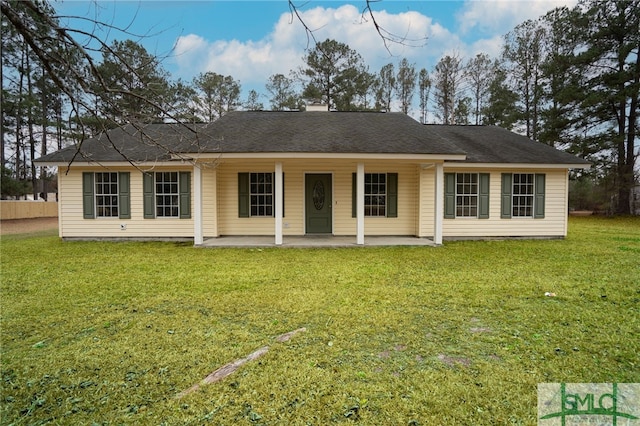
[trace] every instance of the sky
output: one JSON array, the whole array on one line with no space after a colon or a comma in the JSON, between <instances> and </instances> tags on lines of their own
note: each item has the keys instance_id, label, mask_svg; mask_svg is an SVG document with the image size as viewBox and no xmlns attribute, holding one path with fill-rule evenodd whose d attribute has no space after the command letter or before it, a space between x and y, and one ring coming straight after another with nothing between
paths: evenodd
<instances>
[{"instance_id":1,"label":"sky","mask_svg":"<svg viewBox=\"0 0 640 426\"><path fill-rule=\"evenodd\" d=\"M231 76L242 84L244 99L251 88L264 96L259 100L268 106L265 84L270 76L277 73L286 75L302 66L304 54L314 45L299 20L293 15L286 0L258 1L186 1L164 0L121 1L111 0L82 1L59 0L52 4L63 21L72 26L89 30L108 40L129 38L140 43L151 53L163 58L162 64L172 78L190 82L196 75L209 71ZM415 1L385 0L372 2L371 7L379 25L391 33L406 38L407 42L400 44L391 43L387 50L368 15L363 15L365 0L339 1L295 0L300 16L319 42L331 38L348 45L359 53L373 73L389 62L396 64L405 57L419 69L426 68L430 73L441 56L455 54L466 59L483 52L495 57L499 55L503 36L521 22L539 17L555 7L575 5L576 0L431 0ZM94 19L126 30L128 34L106 26L96 27L89 22Z\"/></svg>"}]
</instances>

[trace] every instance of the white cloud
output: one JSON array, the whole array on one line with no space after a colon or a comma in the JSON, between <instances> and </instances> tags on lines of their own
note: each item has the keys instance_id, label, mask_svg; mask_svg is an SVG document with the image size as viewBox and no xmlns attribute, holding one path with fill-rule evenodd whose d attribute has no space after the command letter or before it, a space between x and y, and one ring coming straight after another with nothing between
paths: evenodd
<instances>
[{"instance_id":1,"label":"white cloud","mask_svg":"<svg viewBox=\"0 0 640 426\"><path fill-rule=\"evenodd\" d=\"M480 53L484 53L488 54L492 58L496 58L500 56L502 52L503 44L503 38L500 34L490 38L480 39L475 42L470 46L468 48L466 52L466 56L470 58Z\"/></svg>"},{"instance_id":2,"label":"white cloud","mask_svg":"<svg viewBox=\"0 0 640 426\"><path fill-rule=\"evenodd\" d=\"M360 10L350 4L335 8L317 7L299 12L307 26L314 31L315 38L320 41L330 38L349 45L353 49L360 53L371 72L376 72L385 64L391 62L396 63L405 56L419 68L431 68L444 53L460 48L461 42L457 36L430 18L416 12L392 14L383 10L374 12L378 24L391 34L405 37L407 41L403 44L389 44L390 53L386 49L369 16L363 16ZM313 46L313 40L308 38L303 25L288 13L283 13L275 24L271 33L257 41L219 40L206 40L197 34L190 34L179 38L176 43L175 60L179 70L177 75L185 77L208 71L232 76L243 84L243 88L252 87L262 93L269 76L276 73L288 75L290 70L296 70L303 65L304 50Z\"/></svg>"},{"instance_id":3,"label":"white cloud","mask_svg":"<svg viewBox=\"0 0 640 426\"><path fill-rule=\"evenodd\" d=\"M529 19L535 19L543 15L554 8L563 6L572 7L577 3L577 0L501 0L497 1L493 0L466 0L462 10L456 17L458 21L461 33L465 33L473 29L478 29L485 33L499 33L504 34L512 29L517 25Z\"/></svg>"},{"instance_id":4,"label":"white cloud","mask_svg":"<svg viewBox=\"0 0 640 426\"><path fill-rule=\"evenodd\" d=\"M191 34L179 37L176 42L174 48L174 59L179 68L179 74L192 74L194 70L200 69L205 63L204 58L207 53L209 42L202 37L194 34Z\"/></svg>"},{"instance_id":5,"label":"white cloud","mask_svg":"<svg viewBox=\"0 0 640 426\"><path fill-rule=\"evenodd\" d=\"M388 52L380 36L376 31L369 15L352 5L344 5L336 8L316 7L299 11L302 20L312 30L316 40L321 41L330 38L347 44L361 55L372 72L376 72L387 63L397 64L404 56L419 69L424 67L430 72L443 55L456 55L465 60L481 52L497 57L502 49L502 35L524 20L537 17L558 6L575 4L576 0L531 0L487 1L466 1L458 17L459 32L482 29L483 38L462 38L451 29L418 12L390 13L383 9L373 11L377 23L389 33L406 38L406 42L402 44L390 43ZM296 17L284 12L267 35L258 40L207 40L200 35L192 34L180 37L176 42L175 61L178 68L176 75L189 80L200 72L210 71L225 75L230 75L241 82L245 94L250 88L265 94L265 84L270 76L277 73L287 75L303 66L303 57L307 49L312 48L314 43Z\"/></svg>"}]
</instances>

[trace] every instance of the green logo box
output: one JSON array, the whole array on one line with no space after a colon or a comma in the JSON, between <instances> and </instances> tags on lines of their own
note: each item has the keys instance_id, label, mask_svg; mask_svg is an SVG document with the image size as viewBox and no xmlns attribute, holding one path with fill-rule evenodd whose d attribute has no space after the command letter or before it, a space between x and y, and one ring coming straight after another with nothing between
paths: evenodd
<instances>
[{"instance_id":1,"label":"green logo box","mask_svg":"<svg viewBox=\"0 0 640 426\"><path fill-rule=\"evenodd\" d=\"M570 426L587 425L640 426L640 383L540 383L537 390L538 400L538 426Z\"/></svg>"}]
</instances>

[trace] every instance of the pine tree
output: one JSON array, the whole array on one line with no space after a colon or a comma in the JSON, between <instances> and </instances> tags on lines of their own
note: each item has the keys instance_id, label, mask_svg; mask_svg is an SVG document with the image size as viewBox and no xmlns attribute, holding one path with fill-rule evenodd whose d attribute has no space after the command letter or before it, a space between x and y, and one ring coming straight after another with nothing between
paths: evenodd
<instances>
[{"instance_id":1,"label":"pine tree","mask_svg":"<svg viewBox=\"0 0 640 426\"><path fill-rule=\"evenodd\" d=\"M396 78L396 89L398 100L400 104L401 110L404 114L408 114L412 101L415 89L417 75L416 74L415 65L409 63L407 59L403 58L400 62L398 68L398 72Z\"/></svg>"},{"instance_id":2,"label":"pine tree","mask_svg":"<svg viewBox=\"0 0 640 426\"><path fill-rule=\"evenodd\" d=\"M327 109L340 106L350 108L351 104L350 100L356 91L352 83L362 72L366 71L361 56L347 45L330 39L319 43L303 58L306 65L300 72L307 81L302 95L308 98L317 97L327 104Z\"/></svg>"}]
</instances>

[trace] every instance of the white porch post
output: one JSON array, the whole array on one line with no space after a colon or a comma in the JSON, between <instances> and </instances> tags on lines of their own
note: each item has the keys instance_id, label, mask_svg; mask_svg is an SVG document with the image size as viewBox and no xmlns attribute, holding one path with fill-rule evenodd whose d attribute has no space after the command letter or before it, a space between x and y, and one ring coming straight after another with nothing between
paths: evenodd
<instances>
[{"instance_id":1,"label":"white porch post","mask_svg":"<svg viewBox=\"0 0 640 426\"><path fill-rule=\"evenodd\" d=\"M444 178L443 163L436 163L435 178L434 223L434 242L437 246L442 244L444 205Z\"/></svg>"},{"instance_id":2,"label":"white porch post","mask_svg":"<svg viewBox=\"0 0 640 426\"><path fill-rule=\"evenodd\" d=\"M193 168L194 200L194 210L193 214L194 218L194 244L199 245L203 244L203 235L202 212L202 169L195 163Z\"/></svg>"},{"instance_id":3,"label":"white porch post","mask_svg":"<svg viewBox=\"0 0 640 426\"><path fill-rule=\"evenodd\" d=\"M356 186L356 195L357 199L356 206L356 219L357 223L356 236L356 243L359 245L364 245L364 187L365 189L364 180L364 163L357 163Z\"/></svg>"},{"instance_id":4,"label":"white porch post","mask_svg":"<svg viewBox=\"0 0 640 426\"><path fill-rule=\"evenodd\" d=\"M275 245L282 245L283 241L283 213L282 209L283 201L283 180L282 163L278 161L275 165L275 201L274 199L275 207Z\"/></svg>"}]
</instances>

